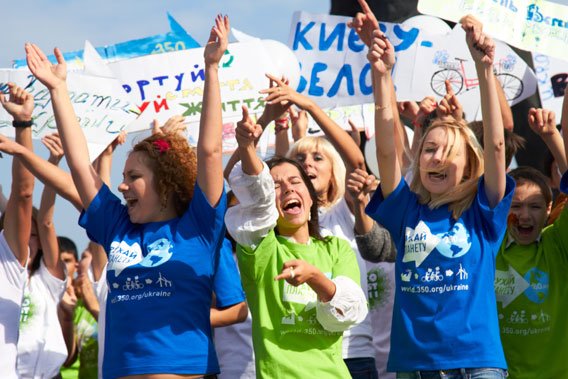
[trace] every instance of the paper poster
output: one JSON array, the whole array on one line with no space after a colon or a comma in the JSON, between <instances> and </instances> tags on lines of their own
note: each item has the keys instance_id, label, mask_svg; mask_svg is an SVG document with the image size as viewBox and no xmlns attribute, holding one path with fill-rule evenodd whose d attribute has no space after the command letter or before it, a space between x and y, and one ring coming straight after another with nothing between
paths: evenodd
<instances>
[{"instance_id":1,"label":"paper poster","mask_svg":"<svg viewBox=\"0 0 568 379\"><path fill-rule=\"evenodd\" d=\"M533 53L533 63L537 79L540 98L544 109L553 110L556 114L557 123L560 123L563 100L566 87L568 83L568 61L560 60L546 55Z\"/></svg>"}]
</instances>

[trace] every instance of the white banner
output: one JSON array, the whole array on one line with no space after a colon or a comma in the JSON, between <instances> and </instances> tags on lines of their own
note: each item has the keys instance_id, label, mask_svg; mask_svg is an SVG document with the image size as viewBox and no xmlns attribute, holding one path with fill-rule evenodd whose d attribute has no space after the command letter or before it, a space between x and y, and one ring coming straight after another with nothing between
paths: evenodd
<instances>
[{"instance_id":1,"label":"white banner","mask_svg":"<svg viewBox=\"0 0 568 379\"><path fill-rule=\"evenodd\" d=\"M568 62L557 59L546 55L533 53L533 62L538 83L540 97L543 109L553 110L556 114L557 123L560 123L563 99L566 87L568 83Z\"/></svg>"}]
</instances>

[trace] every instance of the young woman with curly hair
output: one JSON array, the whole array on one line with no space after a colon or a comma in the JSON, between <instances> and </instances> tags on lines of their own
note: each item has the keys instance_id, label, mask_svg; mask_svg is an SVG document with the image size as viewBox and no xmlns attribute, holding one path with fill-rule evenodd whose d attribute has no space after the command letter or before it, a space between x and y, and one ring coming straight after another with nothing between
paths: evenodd
<instances>
[{"instance_id":1,"label":"young woman with curly hair","mask_svg":"<svg viewBox=\"0 0 568 379\"><path fill-rule=\"evenodd\" d=\"M92 239L103 246L108 256L107 279L109 290L105 312L106 318L103 369L103 378L134 376L138 378L185 378L214 377L219 370L211 334L210 309L215 291L217 306L244 307L244 297L235 268L232 277L219 252L224 234L223 219L226 207L222 173L222 137L221 102L218 75L219 62L228 45L229 18L218 15L204 51L205 65L205 80L199 141L195 152L180 138L172 134L153 135L136 145L126 161L119 190L127 201L125 206L103 183L90 164L86 142L72 108L66 85L66 67L60 50L55 50L58 64L53 66L37 46L26 44L28 65L34 74L50 91L56 121L70 169L84 208L80 221ZM219 273L226 279L221 281Z\"/></svg>"}]
</instances>

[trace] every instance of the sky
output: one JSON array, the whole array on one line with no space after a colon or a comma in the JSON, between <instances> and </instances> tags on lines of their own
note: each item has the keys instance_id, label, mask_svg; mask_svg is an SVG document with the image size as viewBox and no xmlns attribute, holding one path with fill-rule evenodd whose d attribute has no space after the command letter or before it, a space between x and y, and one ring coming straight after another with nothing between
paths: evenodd
<instances>
[{"instance_id":1,"label":"sky","mask_svg":"<svg viewBox=\"0 0 568 379\"><path fill-rule=\"evenodd\" d=\"M206 42L216 13L229 14L231 25L248 34L264 39L272 39L287 44L293 12L300 10L315 13L329 13L330 0L253 0L223 1L217 0L197 1L193 0L185 1L162 0L158 1L134 0L100 0L93 2L63 0L5 1L2 8L4 30L0 52L0 68L11 68L12 60L25 58L24 43L31 42L36 44L45 52L51 53L55 46L64 52L82 50L86 39L97 47L169 32L169 25L166 13L170 13L201 46ZM65 199L57 198L55 207L54 222L58 235L71 237L81 252L87 245L88 239L84 231L77 223L79 213ZM138 134L129 136L125 145L117 149L113 162L111 190L122 199L116 188L121 181L126 155L136 141L144 137ZM4 196L9 197L11 181L11 157L4 154L0 162L0 183ZM34 151L40 156L47 159L48 151L40 141L34 140ZM34 192L34 206L39 206L43 185L37 180ZM60 166L68 170L64 159Z\"/></svg>"}]
</instances>

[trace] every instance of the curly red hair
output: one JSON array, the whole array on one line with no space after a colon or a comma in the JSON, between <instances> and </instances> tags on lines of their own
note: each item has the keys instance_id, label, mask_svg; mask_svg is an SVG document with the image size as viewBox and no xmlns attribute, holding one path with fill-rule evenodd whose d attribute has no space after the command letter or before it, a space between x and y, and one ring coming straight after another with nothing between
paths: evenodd
<instances>
[{"instance_id":1,"label":"curly red hair","mask_svg":"<svg viewBox=\"0 0 568 379\"><path fill-rule=\"evenodd\" d=\"M155 188L160 198L162 209L166 208L169 196L173 195L174 206L178 217L187 211L190 202L192 198L196 180L197 172L197 158L195 149L189 146L187 140L174 133L167 134L154 134L137 143L131 152L144 152L147 156L146 162L153 172L155 180ZM167 144L168 148L164 148Z\"/></svg>"}]
</instances>

